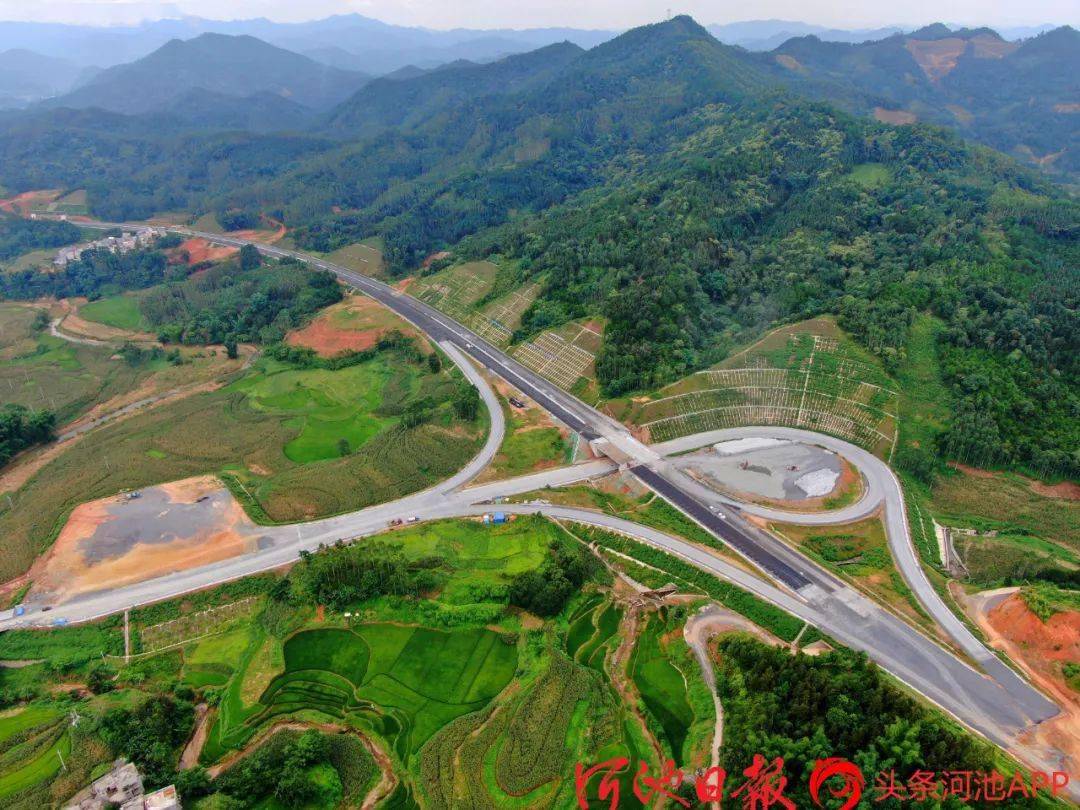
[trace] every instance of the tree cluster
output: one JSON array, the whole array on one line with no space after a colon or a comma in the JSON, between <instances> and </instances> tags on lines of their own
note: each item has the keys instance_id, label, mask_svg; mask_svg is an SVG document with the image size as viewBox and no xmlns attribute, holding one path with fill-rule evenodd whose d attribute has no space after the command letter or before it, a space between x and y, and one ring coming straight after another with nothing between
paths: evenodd
<instances>
[{"instance_id":1,"label":"tree cluster","mask_svg":"<svg viewBox=\"0 0 1080 810\"><path fill-rule=\"evenodd\" d=\"M0 466L4 465L16 454L29 447L51 441L54 435L55 415L49 410L31 410L21 405L8 403L0 408Z\"/></svg>"},{"instance_id":2,"label":"tree cluster","mask_svg":"<svg viewBox=\"0 0 1080 810\"><path fill-rule=\"evenodd\" d=\"M310 603L326 605L337 611L359 602L381 595L414 596L432 588L438 581L433 569L438 566L431 561L410 562L398 549L385 543L373 542L351 545L341 543L321 548L315 553L301 552L301 562L290 575L293 595Z\"/></svg>"},{"instance_id":3,"label":"tree cluster","mask_svg":"<svg viewBox=\"0 0 1080 810\"><path fill-rule=\"evenodd\" d=\"M159 787L171 782L176 769L178 750L189 738L194 720L194 709L189 695L159 695L152 696L135 708L118 707L109 710L101 719L99 734L115 754L127 757L138 766L146 784L151 787Z\"/></svg>"},{"instance_id":4,"label":"tree cluster","mask_svg":"<svg viewBox=\"0 0 1080 810\"><path fill-rule=\"evenodd\" d=\"M288 261L264 267L248 264L246 270L239 262L225 262L181 281L162 285L148 292L140 301L141 313L158 332L159 339L166 343L199 344L246 342L271 343L282 340L288 331L301 324L313 313L340 300L342 294L334 276L326 271L313 271L294 262Z\"/></svg>"},{"instance_id":5,"label":"tree cluster","mask_svg":"<svg viewBox=\"0 0 1080 810\"><path fill-rule=\"evenodd\" d=\"M549 557L540 568L518 574L511 583L509 590L509 603L542 617L548 617L557 614L571 597L578 592L582 585L597 573L599 563L581 546L554 541L549 550Z\"/></svg>"},{"instance_id":6,"label":"tree cluster","mask_svg":"<svg viewBox=\"0 0 1080 810\"><path fill-rule=\"evenodd\" d=\"M77 242L81 234L80 230L69 222L25 219L0 215L0 262L12 259L34 250L56 248Z\"/></svg>"},{"instance_id":7,"label":"tree cluster","mask_svg":"<svg viewBox=\"0 0 1080 810\"><path fill-rule=\"evenodd\" d=\"M738 770L751 764L755 754L783 758L787 785L784 795L801 807L813 806L806 787L816 760L842 756L860 766L871 787L877 774L894 770L901 782L917 769L934 772L955 771L991 771L997 764L992 748L961 730L909 696L891 682L864 654L843 650L816 658L804 655L793 656L785 649L768 647L745 635L722 639L718 658L717 689L724 707L725 726L721 760L727 763L731 788L743 781Z\"/></svg>"}]
</instances>

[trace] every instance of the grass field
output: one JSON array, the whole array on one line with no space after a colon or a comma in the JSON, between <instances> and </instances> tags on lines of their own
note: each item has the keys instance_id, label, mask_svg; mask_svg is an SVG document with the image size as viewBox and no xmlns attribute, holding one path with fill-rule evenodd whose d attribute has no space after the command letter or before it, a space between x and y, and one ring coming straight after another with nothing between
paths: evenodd
<instances>
[{"instance_id":1,"label":"grass field","mask_svg":"<svg viewBox=\"0 0 1080 810\"><path fill-rule=\"evenodd\" d=\"M525 409L512 408L504 397L500 397L506 420L506 434L497 454L480 477L480 481L495 480L520 475L546 467L560 465L569 461L570 448L562 434L545 412L533 403L529 403Z\"/></svg>"},{"instance_id":2,"label":"grass field","mask_svg":"<svg viewBox=\"0 0 1080 810\"><path fill-rule=\"evenodd\" d=\"M87 303L79 309L79 315L84 319L116 328L134 332L140 332L147 331L150 327L140 311L138 295L128 293L108 297Z\"/></svg>"},{"instance_id":3,"label":"grass field","mask_svg":"<svg viewBox=\"0 0 1080 810\"><path fill-rule=\"evenodd\" d=\"M227 387L166 404L96 430L38 471L0 511L0 530L6 538L6 553L0 563L0 581L22 573L49 545L77 504L132 489L208 473L221 473L255 519L292 521L353 510L429 486L456 471L476 452L485 424L466 425L454 420L448 404L456 383L448 369L435 374L392 353L385 353L362 365L335 372L286 368L267 360L258 362L243 379ZM406 431L396 426L407 403L425 399L436 404L430 422ZM350 442L347 454L337 444L341 436Z\"/></svg>"},{"instance_id":4,"label":"grass field","mask_svg":"<svg viewBox=\"0 0 1080 810\"><path fill-rule=\"evenodd\" d=\"M1071 568L1080 568L1080 556L1068 547L1052 543L1035 536L1005 532L994 535L954 535L954 545L968 572L965 582L971 589L977 590L996 585L1016 576L1018 571L1029 570L1035 565L1042 563L1049 567L1057 567L1063 564Z\"/></svg>"},{"instance_id":5,"label":"grass field","mask_svg":"<svg viewBox=\"0 0 1080 810\"><path fill-rule=\"evenodd\" d=\"M440 557L449 573L438 594L438 601L451 605L466 605L484 601L499 589L505 589L513 575L538 568L547 557L550 544L558 537L558 530L550 521L535 517L524 517L506 524L486 526L476 521L452 520L435 522L391 533L380 538L397 547L411 560Z\"/></svg>"},{"instance_id":6,"label":"grass field","mask_svg":"<svg viewBox=\"0 0 1080 810\"><path fill-rule=\"evenodd\" d=\"M68 628L32 631L28 630L12 630L0 635L0 660L43 660L52 667L59 669L97 659L103 654L123 654L122 633L117 620L113 619L108 621Z\"/></svg>"},{"instance_id":7,"label":"grass field","mask_svg":"<svg viewBox=\"0 0 1080 810\"><path fill-rule=\"evenodd\" d=\"M1032 482L1018 475L1005 473L980 475L956 471L939 478L931 490L932 506L937 520L948 525L978 528L1020 531L1080 551L1080 512L1075 501L1041 495L1032 488Z\"/></svg>"},{"instance_id":8,"label":"grass field","mask_svg":"<svg viewBox=\"0 0 1080 810\"><path fill-rule=\"evenodd\" d=\"M756 343L709 370L696 373L661 390L646 399L624 400L609 403L618 418L646 429L653 441L663 441L692 433L745 425L778 425L798 427L836 435L888 458L896 441L898 398L897 384L888 377L875 359L850 339L828 318L819 318L775 330Z\"/></svg>"},{"instance_id":9,"label":"grass field","mask_svg":"<svg viewBox=\"0 0 1080 810\"><path fill-rule=\"evenodd\" d=\"M372 239L345 246L325 255L327 260L363 274L378 277L384 275L385 269L381 245L377 239Z\"/></svg>"},{"instance_id":10,"label":"grass field","mask_svg":"<svg viewBox=\"0 0 1080 810\"><path fill-rule=\"evenodd\" d=\"M396 755L407 762L434 733L455 718L483 707L507 685L514 673L517 659L516 639L485 629L450 631L391 624L360 624L352 630L332 628L301 631L284 643L284 672L273 679L260 697L258 705L238 712L224 710L211 736L217 743L205 751L208 761L228 747L242 745L260 725L286 714L311 711L341 720L349 717L392 741Z\"/></svg>"},{"instance_id":11,"label":"grass field","mask_svg":"<svg viewBox=\"0 0 1080 810\"><path fill-rule=\"evenodd\" d=\"M661 637L667 624L659 614L651 614L640 632L629 662L630 674L646 707L659 724L662 735L677 762L685 762L684 745L694 721L694 713L687 696L687 681L685 676L675 665L662 648L665 642ZM670 643L682 643L680 634L678 642Z\"/></svg>"},{"instance_id":12,"label":"grass field","mask_svg":"<svg viewBox=\"0 0 1080 810\"><path fill-rule=\"evenodd\" d=\"M848 177L864 188L872 189L881 187L889 183L892 177L889 167L879 163L864 163L854 166Z\"/></svg>"},{"instance_id":13,"label":"grass field","mask_svg":"<svg viewBox=\"0 0 1080 810\"><path fill-rule=\"evenodd\" d=\"M353 451L362 447L379 432L395 424L397 420L392 416L380 416L378 412L383 402L385 389L397 370L384 363L372 362L335 371L268 368L268 373L248 377L233 386L233 390L244 393L250 406L257 411L285 418L289 426L298 428L298 435L283 446L287 458L300 464L341 457L339 444L343 439Z\"/></svg>"},{"instance_id":14,"label":"grass field","mask_svg":"<svg viewBox=\"0 0 1080 810\"><path fill-rule=\"evenodd\" d=\"M32 706L0 718L0 804L7 798L51 779L62 769L61 756L70 756L71 740L65 715L54 708Z\"/></svg>"}]
</instances>

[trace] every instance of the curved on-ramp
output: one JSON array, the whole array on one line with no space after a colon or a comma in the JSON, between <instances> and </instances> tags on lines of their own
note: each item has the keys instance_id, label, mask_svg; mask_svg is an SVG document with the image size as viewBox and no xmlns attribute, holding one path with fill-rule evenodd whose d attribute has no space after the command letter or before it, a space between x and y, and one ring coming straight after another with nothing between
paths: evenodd
<instances>
[{"instance_id":1,"label":"curved on-ramp","mask_svg":"<svg viewBox=\"0 0 1080 810\"><path fill-rule=\"evenodd\" d=\"M892 650L875 633L893 630L918 636L915 642L940 684L929 683L925 672L903 660L894 660L890 670L932 698L936 692L944 701L933 699L994 739L1011 736L1020 726L1054 715L1058 709L986 649L956 617L932 587L912 545L900 484L886 464L852 444L821 434L787 428L744 427L701 434L652 447L634 446L632 455L659 469L665 465L658 452L676 452L716 441L749 436L792 437L838 450L860 467L869 486L859 502L836 512L801 515L725 500L683 475L675 476L687 496L699 503L711 501L761 516L820 525L857 519L884 504L888 542L903 576L919 600L960 647L989 672L1007 694L988 702L985 678L887 612L846 588L817 599L829 608L821 617L823 627L840 641L859 650L871 647L876 658L889 658ZM591 432L596 424L616 442L636 444L623 428L564 392L529 378L529 374L467 329L408 296L324 260L296 252L226 236L197 233L213 241L234 245L253 244L267 255L292 256L337 274L410 320L424 321L423 329L445 349L455 341L495 373L521 378L535 400L575 429ZM480 454L458 474L427 491L357 513L308 524L274 529L282 541L256 558L257 570L267 570L293 560L300 549L339 539L357 538L383 530L387 518L410 513L431 519L476 513L474 494L488 486L463 491L459 489L485 466L484 455L498 451L498 442L490 436ZM148 582L125 594L138 604L174 596L182 585L174 576L160 579L161 589ZM198 585L186 574L188 591L252 573L251 561L238 557L239 566L220 565ZM777 588L777 603L799 616L808 600ZM530 477L558 485L577 480L573 468ZM493 395L484 397L492 416L493 434L502 410ZM118 610L115 600L97 595L98 615ZM735 578L736 572L718 570L715 554L701 564L721 576ZM461 369L485 394L486 384L477 384L478 373L465 362ZM558 507L526 507L557 516ZM836 628L833 614L843 615L847 624ZM757 580L751 590L772 586ZM83 223L93 227L106 227L107 223ZM950 663L940 669L941 655ZM7 623L0 613L0 630ZM880 625L869 626L871 618Z\"/></svg>"}]
</instances>

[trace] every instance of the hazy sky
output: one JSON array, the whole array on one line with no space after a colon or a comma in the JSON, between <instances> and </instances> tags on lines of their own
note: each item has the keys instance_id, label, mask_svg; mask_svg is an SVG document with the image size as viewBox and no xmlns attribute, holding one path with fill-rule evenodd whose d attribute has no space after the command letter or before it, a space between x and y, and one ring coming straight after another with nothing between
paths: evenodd
<instances>
[{"instance_id":1,"label":"hazy sky","mask_svg":"<svg viewBox=\"0 0 1080 810\"><path fill-rule=\"evenodd\" d=\"M357 12L393 23L437 28L468 27L476 28L558 26L621 29L665 18L670 7L672 14L689 13L702 23L777 18L845 27L868 27L888 24L917 25L939 20L953 23L998 25L1078 22L1078 0L909 0L903 3L857 0L756 0L752 2L705 0L512 0L503 3L481 0L168 0L0 0L0 19L115 24L188 14L220 19L236 19L262 16L281 21L312 19L339 13Z\"/></svg>"}]
</instances>

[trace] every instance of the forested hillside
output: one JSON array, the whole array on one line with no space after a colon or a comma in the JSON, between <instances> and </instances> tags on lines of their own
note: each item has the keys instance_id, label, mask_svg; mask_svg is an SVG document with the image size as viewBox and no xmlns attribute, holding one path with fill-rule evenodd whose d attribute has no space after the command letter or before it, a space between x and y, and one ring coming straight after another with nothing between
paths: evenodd
<instances>
[{"instance_id":1,"label":"forested hillside","mask_svg":"<svg viewBox=\"0 0 1080 810\"><path fill-rule=\"evenodd\" d=\"M942 441L949 454L975 464L1024 463L1044 470L1076 470L1080 325L1077 314L1079 208L1001 158L931 129L882 127L809 104L780 102L712 108L695 113L696 135L649 167L532 221L517 223L466 241L463 253L474 258L496 253L521 259L522 278L543 280L545 292L525 316L525 333L592 313L610 319L597 368L601 383L610 395L653 388L719 359L766 324L830 311L892 370L904 355L909 326L917 312L929 310L946 320L945 375L957 399L956 420Z\"/></svg>"},{"instance_id":2,"label":"forested hillside","mask_svg":"<svg viewBox=\"0 0 1080 810\"><path fill-rule=\"evenodd\" d=\"M1080 119L1075 77L1080 70L1080 32L1066 25L1022 42L1009 42L987 28L952 30L938 23L907 35L898 34L884 39L856 44L824 42L813 35L791 39L765 57L783 73L782 80L800 92L839 103L849 109L894 123L927 122L946 126L1074 183L1080 170Z\"/></svg>"},{"instance_id":3,"label":"forested hillside","mask_svg":"<svg viewBox=\"0 0 1080 810\"><path fill-rule=\"evenodd\" d=\"M539 282L542 292L525 315L519 338L585 315L603 315L608 323L596 370L606 396L651 389L716 360L772 323L830 312L893 370L903 358L914 315L929 311L947 323L940 354L956 417L938 442L951 457L978 464L1008 464L1075 476L1078 471L1078 205L1048 182L1009 159L927 125L895 127L800 99L784 90L762 57L722 45L688 17L634 30L582 54L565 45L548 48L549 60L532 56L372 85L335 112L343 127L358 126L372 135L343 141L316 136L234 134L157 136L124 118L110 122L93 113L20 120L0 134L0 181L12 188L87 186L94 211L104 217L138 218L160 210L259 212L284 221L300 246L325 252L370 236L381 237L392 273L413 272L433 251L450 249L460 258L503 257L511 283ZM373 124L359 124L362 98L369 98Z\"/></svg>"}]
</instances>

